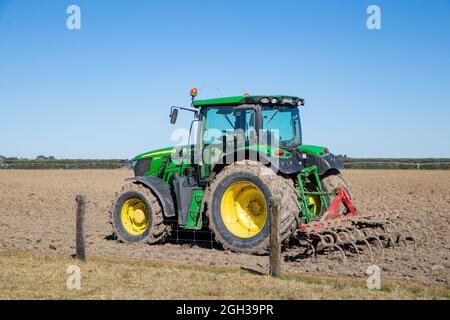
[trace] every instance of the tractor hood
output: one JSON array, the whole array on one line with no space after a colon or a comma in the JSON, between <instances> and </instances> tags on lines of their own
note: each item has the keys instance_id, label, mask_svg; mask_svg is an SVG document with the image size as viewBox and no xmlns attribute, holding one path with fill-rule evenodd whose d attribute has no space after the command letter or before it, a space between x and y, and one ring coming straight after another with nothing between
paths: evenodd
<instances>
[{"instance_id":1,"label":"tractor hood","mask_svg":"<svg viewBox=\"0 0 450 320\"><path fill-rule=\"evenodd\" d=\"M180 152L185 153L189 152L193 148L188 145L186 146L174 147L170 147L158 149L151 151L138 155L133 158L133 166L136 176L153 175L158 176L164 172L161 170L165 170L165 163L171 166L176 166L180 159L176 157ZM184 162L190 163L189 159L182 159L183 163ZM173 161L165 162L171 159L174 155Z\"/></svg>"},{"instance_id":2,"label":"tractor hood","mask_svg":"<svg viewBox=\"0 0 450 320\"><path fill-rule=\"evenodd\" d=\"M166 148L163 148L151 151L135 156L133 159L135 161L151 158L161 156L166 156L175 153L176 148L174 147L170 147Z\"/></svg>"},{"instance_id":3,"label":"tractor hood","mask_svg":"<svg viewBox=\"0 0 450 320\"><path fill-rule=\"evenodd\" d=\"M295 148L299 151L304 152L310 155L318 157L326 156L330 154L328 148L322 146L306 145L302 145Z\"/></svg>"}]
</instances>

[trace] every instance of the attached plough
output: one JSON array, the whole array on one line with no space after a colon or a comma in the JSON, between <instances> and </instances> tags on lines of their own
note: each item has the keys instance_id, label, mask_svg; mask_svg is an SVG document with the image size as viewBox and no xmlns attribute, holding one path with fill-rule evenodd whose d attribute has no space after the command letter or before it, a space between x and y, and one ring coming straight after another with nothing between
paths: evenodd
<instances>
[{"instance_id":1,"label":"attached plough","mask_svg":"<svg viewBox=\"0 0 450 320\"><path fill-rule=\"evenodd\" d=\"M386 249L394 249L399 246L410 248L412 244L414 251L418 245L425 245L431 241L435 241L435 232L420 218L414 220L401 216L399 211L389 211L373 214L361 214L353 205L348 194L344 188L336 188L334 197L325 213L318 219L304 220L298 229L296 238L307 248L301 255L314 258L317 254L328 254L344 261L349 257L359 260L368 258L372 262L378 258L383 258ZM317 192L310 192L304 190L300 191L307 195L318 194L326 194L321 190ZM312 216L306 203L301 208ZM299 183L299 188L303 187L302 183Z\"/></svg>"}]
</instances>

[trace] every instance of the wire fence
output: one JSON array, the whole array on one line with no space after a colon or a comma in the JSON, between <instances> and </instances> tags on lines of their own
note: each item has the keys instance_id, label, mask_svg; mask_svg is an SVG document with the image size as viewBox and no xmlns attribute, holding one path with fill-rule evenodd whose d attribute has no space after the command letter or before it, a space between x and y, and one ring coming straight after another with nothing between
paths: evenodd
<instances>
[{"instance_id":1,"label":"wire fence","mask_svg":"<svg viewBox=\"0 0 450 320\"><path fill-rule=\"evenodd\" d=\"M169 237L167 238L167 242L178 245L196 246L209 249L222 249L221 245L215 241L213 234L210 230L192 230L184 229L178 226L174 226Z\"/></svg>"}]
</instances>

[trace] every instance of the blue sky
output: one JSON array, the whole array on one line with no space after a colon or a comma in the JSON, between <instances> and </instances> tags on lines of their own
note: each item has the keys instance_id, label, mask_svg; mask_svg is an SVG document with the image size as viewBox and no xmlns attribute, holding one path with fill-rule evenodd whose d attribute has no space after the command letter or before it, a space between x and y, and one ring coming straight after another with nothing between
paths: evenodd
<instances>
[{"instance_id":1,"label":"blue sky","mask_svg":"<svg viewBox=\"0 0 450 320\"><path fill-rule=\"evenodd\" d=\"M168 116L170 105L189 106L189 88L199 87L199 98L239 95L246 91L255 94L289 94L304 97L307 103L302 112L303 138L305 144L327 145L333 153L364 157L450 157L450 0L414 1L220 1L154 1L48 0L42 1L0 0L0 155L36 158L40 154L53 155L59 158L128 158L151 149L172 145L170 134L174 128L190 127L191 113L181 113L176 127L169 125ZM366 28L367 8L371 3L381 7L381 31ZM66 9L71 3L81 7L81 30L68 30Z\"/></svg>"}]
</instances>

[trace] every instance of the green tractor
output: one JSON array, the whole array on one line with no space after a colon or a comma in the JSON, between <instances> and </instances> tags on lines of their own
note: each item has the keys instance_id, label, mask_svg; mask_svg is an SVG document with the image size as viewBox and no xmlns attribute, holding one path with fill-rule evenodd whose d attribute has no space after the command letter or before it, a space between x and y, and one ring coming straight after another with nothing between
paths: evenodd
<instances>
[{"instance_id":1,"label":"green tractor","mask_svg":"<svg viewBox=\"0 0 450 320\"><path fill-rule=\"evenodd\" d=\"M264 254L269 249L270 208L273 198L279 199L281 204L281 237L283 242L289 241L298 231L300 227L319 221L330 214L329 209L334 206L333 215L356 214L351 207L348 186L340 174L342 164L326 147L305 145L302 141L299 107L304 105L304 100L298 97L281 95L255 96L247 95L196 101L197 90L193 88L191 108L171 107L170 122L176 123L179 110L191 111L194 117L192 124L198 123L196 144L155 150L136 156L133 163L135 177L128 179L127 183L117 195L111 210L111 217L114 231L119 240L126 242L146 242L151 244L163 242L170 234L173 227L197 230L209 228L217 241L225 248L237 252ZM339 194L341 202L332 203Z\"/></svg>"}]
</instances>

